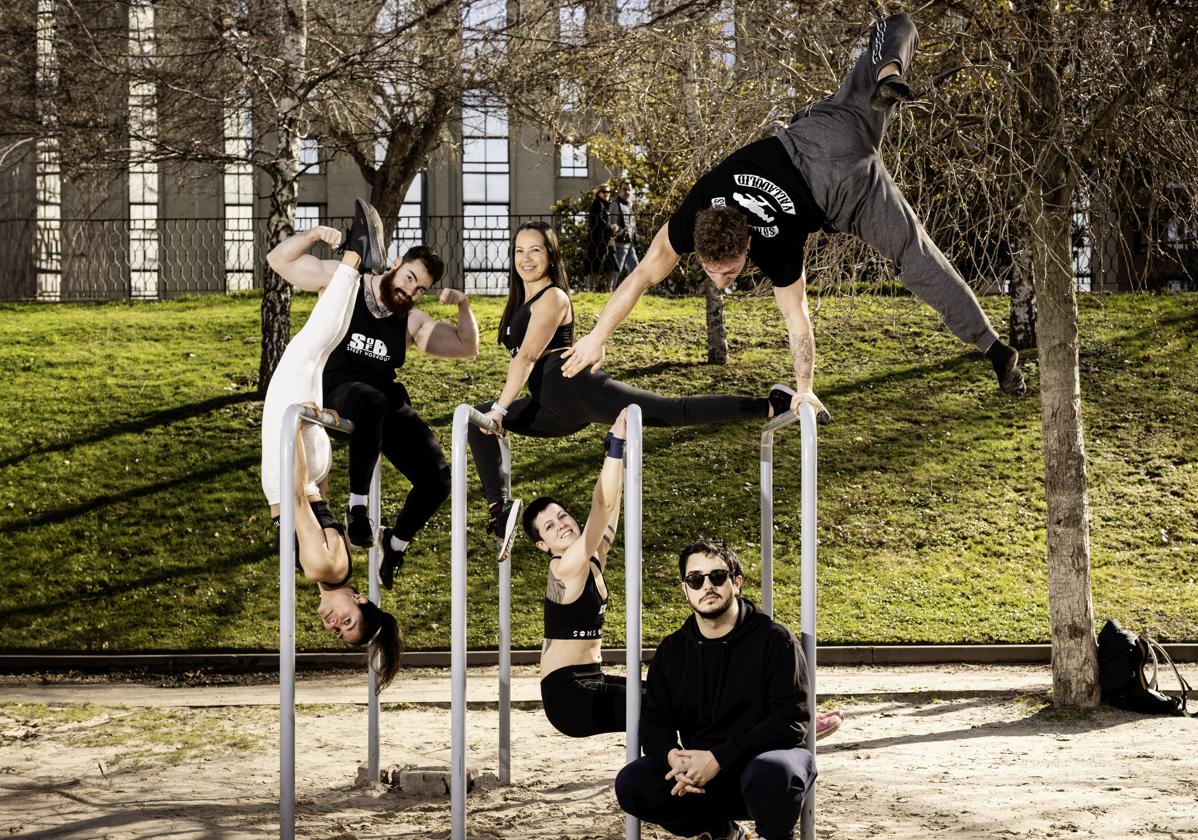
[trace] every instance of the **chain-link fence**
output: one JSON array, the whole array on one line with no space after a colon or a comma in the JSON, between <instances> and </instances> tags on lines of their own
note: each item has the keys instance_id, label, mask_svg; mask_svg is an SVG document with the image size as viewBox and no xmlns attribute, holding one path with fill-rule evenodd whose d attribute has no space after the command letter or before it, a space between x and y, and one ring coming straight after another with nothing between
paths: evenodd
<instances>
[{"instance_id":1,"label":"chain-link fence","mask_svg":"<svg viewBox=\"0 0 1198 840\"><path fill-rule=\"evenodd\" d=\"M232 220L218 219L164 219L151 226L125 220L0 221L0 300L87 301L143 299L162 300L186 295L234 292L261 288L266 270L267 226L265 218L235 225ZM541 219L558 229L565 263L573 286L581 288L607 283L586 265L587 223L585 215L568 214L555 216L454 216L402 218L390 238L389 256L395 257L412 245L423 243L438 249L447 263L444 285L480 294L507 294L511 233L526 220ZM349 218L321 219L322 223L345 230ZM328 248L319 244L312 252L322 258L332 257Z\"/></svg>"},{"instance_id":2,"label":"chain-link fence","mask_svg":"<svg viewBox=\"0 0 1198 840\"><path fill-rule=\"evenodd\" d=\"M127 220L52 220L0 220L0 300L85 301L124 300L163 300L186 295L236 292L261 288L266 270L267 220L167 219L149 226ZM611 285L614 266L611 256L597 260L587 214L571 212L549 216L477 216L403 217L389 239L389 256L395 257L414 244L428 244L442 253L447 269L443 284L475 294L507 294L512 232L522 223L538 218L555 226L572 288L606 291ZM1073 250L1081 291L1113 291L1117 289L1189 290L1198 286L1198 243L1178 233L1153 250L1135 236L1120 239L1117 232ZM891 272L873 253L846 237L812 242L808 252L812 281L844 293L864 283L872 289ZM969 253L950 253L967 276L988 277L992 282L978 292L993 292L1005 288L1001 271L970 271ZM673 293L693 292L701 286L697 270L670 278L662 287ZM642 218L637 228L651 232L665 220ZM323 219L322 223L345 229L350 219ZM312 252L323 259L333 256L327 247L318 244ZM643 237L635 248L641 257L647 244ZM844 275L855 282L844 287ZM1104 276L1090 286L1097 272Z\"/></svg>"}]
</instances>

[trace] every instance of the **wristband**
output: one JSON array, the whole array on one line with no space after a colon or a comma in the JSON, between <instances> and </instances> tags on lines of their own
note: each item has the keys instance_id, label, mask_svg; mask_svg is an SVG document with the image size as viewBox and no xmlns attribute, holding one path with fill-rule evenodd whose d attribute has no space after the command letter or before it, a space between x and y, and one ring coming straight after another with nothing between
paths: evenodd
<instances>
[{"instance_id":1,"label":"wristband","mask_svg":"<svg viewBox=\"0 0 1198 840\"><path fill-rule=\"evenodd\" d=\"M508 416L508 410L503 407L499 405L497 401L494 401L491 406L491 410L495 411L502 417Z\"/></svg>"},{"instance_id":2,"label":"wristband","mask_svg":"<svg viewBox=\"0 0 1198 840\"><path fill-rule=\"evenodd\" d=\"M604 445L607 457L618 459L623 459L624 455L625 440L617 437L613 433L608 432L604 440Z\"/></svg>"}]
</instances>

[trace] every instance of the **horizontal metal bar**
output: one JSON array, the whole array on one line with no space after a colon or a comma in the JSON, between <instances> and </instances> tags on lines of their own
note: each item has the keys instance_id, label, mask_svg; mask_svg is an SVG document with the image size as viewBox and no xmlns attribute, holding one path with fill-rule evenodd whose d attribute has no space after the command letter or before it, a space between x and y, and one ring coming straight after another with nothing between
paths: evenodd
<instances>
[{"instance_id":1,"label":"horizontal metal bar","mask_svg":"<svg viewBox=\"0 0 1198 840\"><path fill-rule=\"evenodd\" d=\"M346 418L342 418L335 413L324 409L317 409L310 406L298 404L300 418L306 422L313 423L346 434L352 434L354 427L353 422Z\"/></svg>"}]
</instances>

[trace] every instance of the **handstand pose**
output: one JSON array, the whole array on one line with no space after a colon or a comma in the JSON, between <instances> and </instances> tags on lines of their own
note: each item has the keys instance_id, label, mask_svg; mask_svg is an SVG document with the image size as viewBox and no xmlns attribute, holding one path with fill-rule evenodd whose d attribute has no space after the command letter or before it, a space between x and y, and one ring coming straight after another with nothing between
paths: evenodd
<instances>
[{"instance_id":1,"label":"handstand pose","mask_svg":"<svg viewBox=\"0 0 1198 840\"><path fill-rule=\"evenodd\" d=\"M562 353L572 345L574 320L567 279L554 230L543 221L523 223L513 239L509 297L500 321L498 339L511 353L505 384L497 400L478 406L501 430L537 437L561 437L578 432L593 422L612 423L627 405L640 404L646 426L680 426L767 418L788 409L794 392L784 386L775 386L768 397L708 396L673 398L631 387L596 368L568 381L562 374ZM471 426L468 437L490 512L489 531L497 536L507 550L515 521L500 478L500 448L493 435ZM518 398L527 382L531 396Z\"/></svg>"},{"instance_id":2,"label":"handstand pose","mask_svg":"<svg viewBox=\"0 0 1198 840\"><path fill-rule=\"evenodd\" d=\"M367 273L349 304L348 319L337 336L323 373L324 405L355 423L349 442L349 470L348 537L355 546L368 547L375 543L374 523L368 518L367 495L380 451L412 484L393 528L382 529L382 556L379 571L381 586L391 590L395 572L402 568L409 543L450 494L450 471L441 448L431 429L414 409L405 386L395 378L410 345L441 358L469 358L478 351L478 327L466 295L456 289L442 289L440 303L458 305L457 327L436 320L411 305L442 277L445 265L434 249L416 245L388 268ZM302 290L320 290L329 285L339 264L306 253L315 242L338 234L330 228L315 227L286 239L267 256L274 271Z\"/></svg>"},{"instance_id":3,"label":"handstand pose","mask_svg":"<svg viewBox=\"0 0 1198 840\"><path fill-rule=\"evenodd\" d=\"M564 375L570 377L597 370L603 361L606 341L648 288L666 278L682 254L694 251L702 268L717 288L730 288L750 257L773 283L775 298L787 324L797 389L792 408L808 402L825 421L828 415L812 389L815 349L805 294L804 246L807 235L825 226L858 236L895 263L904 286L935 309L960 340L974 345L992 361L1002 391L1020 396L1025 388L1016 350L1001 342L971 290L932 241L886 169L878 149L897 102L914 98L904 78L919 41L915 26L906 14L897 14L875 23L836 95L807 106L777 138L767 138L741 148L699 179L678 209L656 235L643 261L609 298L594 329L565 354Z\"/></svg>"},{"instance_id":4,"label":"handstand pose","mask_svg":"<svg viewBox=\"0 0 1198 840\"><path fill-rule=\"evenodd\" d=\"M540 665L542 703L548 720L563 734L573 737L584 737L600 733L625 731L625 677L604 674L601 670L602 629L609 593L603 576L608 552L616 534L623 474L622 461L625 431L625 412L621 411L606 440L606 456L592 495L590 513L582 529L557 500L547 497L536 498L523 512L523 528L539 549L551 555L544 609L544 637Z\"/></svg>"},{"instance_id":5,"label":"handstand pose","mask_svg":"<svg viewBox=\"0 0 1198 840\"><path fill-rule=\"evenodd\" d=\"M309 579L317 583L322 601L317 611L326 629L350 645L369 644L368 655L376 664L379 692L391 682L399 668L402 645L401 631L394 617L378 608L348 584L352 573L350 550L341 525L331 513L319 487L328 475L332 455L326 431L318 425L301 422L296 430L296 514L297 568ZM263 407L262 440L262 487L277 523L281 497L279 456L281 435L290 432L282 427L286 407L296 403L322 405L322 373L325 361L348 325L359 283L359 265L376 270L382 253L381 225L372 207L359 200L342 263L334 264L306 324L288 344L269 383ZM335 247L340 243L342 234L330 228L319 228L311 241L322 240Z\"/></svg>"}]
</instances>

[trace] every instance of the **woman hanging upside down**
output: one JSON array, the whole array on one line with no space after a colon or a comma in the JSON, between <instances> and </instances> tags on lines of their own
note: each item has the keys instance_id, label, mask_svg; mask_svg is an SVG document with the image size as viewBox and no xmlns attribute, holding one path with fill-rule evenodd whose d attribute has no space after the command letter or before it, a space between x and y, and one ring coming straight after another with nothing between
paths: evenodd
<instances>
[{"instance_id":1,"label":"woman hanging upside down","mask_svg":"<svg viewBox=\"0 0 1198 840\"><path fill-rule=\"evenodd\" d=\"M328 437L322 426L301 422L296 430L284 430L282 417L291 404L323 405L322 377L325 361L347 328L358 289L360 266L381 273L383 254L381 223L374 209L358 199L354 222L344 246L343 260L318 298L307 322L287 346L270 381L264 403L262 431L262 487L277 523L281 498L279 454L282 434L296 433L296 514L297 568L321 590L318 613L326 629L348 644L368 646L368 656L376 670L378 691L386 687L398 672L403 639L397 621L357 592L349 583L352 572L350 551L343 527L331 513L319 487L328 474L332 454ZM317 237L334 248L341 244L341 233L331 228L319 228Z\"/></svg>"}]
</instances>

